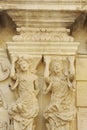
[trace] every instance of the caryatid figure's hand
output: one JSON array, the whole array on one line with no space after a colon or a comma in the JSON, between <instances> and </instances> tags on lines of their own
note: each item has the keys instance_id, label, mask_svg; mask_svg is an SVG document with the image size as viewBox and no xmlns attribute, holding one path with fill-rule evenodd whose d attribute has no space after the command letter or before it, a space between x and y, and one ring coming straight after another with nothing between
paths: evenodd
<instances>
[{"instance_id":1,"label":"caryatid figure's hand","mask_svg":"<svg viewBox=\"0 0 87 130\"><path fill-rule=\"evenodd\" d=\"M45 67L44 76L44 77L48 77L49 75L49 66L51 61L51 57L49 56L44 56Z\"/></svg>"}]
</instances>

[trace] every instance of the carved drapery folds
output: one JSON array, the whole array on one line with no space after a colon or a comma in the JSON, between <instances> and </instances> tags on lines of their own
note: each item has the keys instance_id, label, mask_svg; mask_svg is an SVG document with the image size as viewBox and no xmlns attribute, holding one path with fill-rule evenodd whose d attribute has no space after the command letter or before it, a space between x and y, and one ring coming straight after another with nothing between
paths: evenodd
<instances>
[{"instance_id":1,"label":"carved drapery folds","mask_svg":"<svg viewBox=\"0 0 87 130\"><path fill-rule=\"evenodd\" d=\"M50 56L46 56L44 57L45 65L45 71L44 76L45 80L44 93L45 94L49 93L51 90L51 99L50 103L44 112L44 116L46 120L46 124L47 130L66 130L64 129L68 130L70 129L69 124L75 117L76 112L75 110L74 93L76 85L75 82L75 73L74 62L75 58L73 57L64 58L60 57L55 57L55 58Z\"/></svg>"},{"instance_id":2,"label":"carved drapery folds","mask_svg":"<svg viewBox=\"0 0 87 130\"><path fill-rule=\"evenodd\" d=\"M12 84L10 86L11 90L13 91L15 95L16 101L10 106L9 113L11 117L11 119L13 123L13 129L15 130L19 129L20 130L34 130L35 127L34 122L35 117L38 115L39 110L38 101L37 97L39 92L38 79L37 75L36 74L36 68L41 58L42 57L35 57L27 55L11 55L12 68L11 69L11 74L10 76L12 80Z\"/></svg>"}]
</instances>

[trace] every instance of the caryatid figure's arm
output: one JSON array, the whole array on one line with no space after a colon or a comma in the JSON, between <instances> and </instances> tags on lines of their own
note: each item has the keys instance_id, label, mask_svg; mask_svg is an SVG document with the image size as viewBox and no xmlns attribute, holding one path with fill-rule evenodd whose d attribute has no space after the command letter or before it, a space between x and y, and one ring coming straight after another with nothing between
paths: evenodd
<instances>
[{"instance_id":1,"label":"caryatid figure's arm","mask_svg":"<svg viewBox=\"0 0 87 130\"><path fill-rule=\"evenodd\" d=\"M51 57L50 56L46 56L44 57L45 67L44 75L45 81L44 86L43 93L46 94L51 90L52 84L50 81L49 76L49 72L50 74L49 69L50 64L51 60Z\"/></svg>"},{"instance_id":2,"label":"caryatid figure's arm","mask_svg":"<svg viewBox=\"0 0 87 130\"><path fill-rule=\"evenodd\" d=\"M34 83L35 89L35 91L36 97L39 93L39 86L38 79L37 77Z\"/></svg>"},{"instance_id":3,"label":"caryatid figure's arm","mask_svg":"<svg viewBox=\"0 0 87 130\"><path fill-rule=\"evenodd\" d=\"M12 64L10 77L15 80L16 80L16 79L15 66L16 61L17 63L18 57L13 55L11 57Z\"/></svg>"},{"instance_id":4,"label":"caryatid figure's arm","mask_svg":"<svg viewBox=\"0 0 87 130\"><path fill-rule=\"evenodd\" d=\"M69 74L68 83L69 87L73 89L74 91L75 89L75 64L74 66L75 61L75 57L71 56L73 57L70 57L68 58L69 62Z\"/></svg>"},{"instance_id":5,"label":"caryatid figure's arm","mask_svg":"<svg viewBox=\"0 0 87 130\"><path fill-rule=\"evenodd\" d=\"M17 56L13 55L12 54L11 59L12 63L11 72L10 76L12 80L14 80L15 83L12 85L10 85L12 90L14 90L18 85L18 80L15 70L15 63L17 62L18 58Z\"/></svg>"}]
</instances>

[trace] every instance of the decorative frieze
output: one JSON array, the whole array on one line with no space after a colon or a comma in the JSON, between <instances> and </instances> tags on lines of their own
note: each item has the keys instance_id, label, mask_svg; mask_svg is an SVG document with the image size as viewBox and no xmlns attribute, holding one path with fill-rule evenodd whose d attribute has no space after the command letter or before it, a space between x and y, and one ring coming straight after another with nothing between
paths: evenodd
<instances>
[{"instance_id":1,"label":"decorative frieze","mask_svg":"<svg viewBox=\"0 0 87 130\"><path fill-rule=\"evenodd\" d=\"M52 28L54 29L50 28L34 28L36 29L32 28L27 29L29 28L21 28L23 29L16 29L19 31L20 30L20 33L22 34L14 36L13 39L13 40L18 42L22 41L26 41L27 43L27 41L32 42L41 42L39 41L43 42L41 41L46 42L53 42L51 41L55 42L59 42L58 41L63 42L67 41L65 42L73 42L74 41L73 37L72 37L68 35L69 29L62 28L56 29Z\"/></svg>"},{"instance_id":2,"label":"decorative frieze","mask_svg":"<svg viewBox=\"0 0 87 130\"><path fill-rule=\"evenodd\" d=\"M39 29L37 27L35 31L33 28L28 29L30 28L22 28L18 30L22 34L13 37L13 42L9 42L7 43L8 49L11 54L14 53L18 54L19 53L32 54L30 55L34 54L38 54L41 55L46 54L50 55L50 54L67 55L75 55L77 52L79 44L78 42L74 42L74 41L73 37L69 36L68 34L69 30L64 28L60 28L55 30L50 28L50 29L43 28Z\"/></svg>"}]
</instances>

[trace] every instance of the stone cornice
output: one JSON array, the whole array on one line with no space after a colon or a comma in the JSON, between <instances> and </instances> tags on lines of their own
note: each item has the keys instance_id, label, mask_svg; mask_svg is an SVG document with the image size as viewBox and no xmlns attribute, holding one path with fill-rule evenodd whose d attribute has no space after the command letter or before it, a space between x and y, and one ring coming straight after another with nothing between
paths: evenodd
<instances>
[{"instance_id":1,"label":"stone cornice","mask_svg":"<svg viewBox=\"0 0 87 130\"><path fill-rule=\"evenodd\" d=\"M48 26L55 27L60 27L58 26L65 27L70 26L74 21L79 14L79 13L87 10L87 0L43 0L45 1L37 0L5 0L7 1L0 2L0 10L6 10L8 14L16 24L19 27L26 26L35 27L39 27L40 24L43 27L50 27Z\"/></svg>"},{"instance_id":2,"label":"stone cornice","mask_svg":"<svg viewBox=\"0 0 87 130\"><path fill-rule=\"evenodd\" d=\"M7 10L8 15L9 15L19 28L20 27L24 26L29 27L27 26L32 27L40 27L41 25L42 29L44 27L52 27L50 28L54 27L56 28L61 26L62 27L66 27L71 25L79 14L81 13L77 11L75 12L71 11L73 12L67 11L57 11L59 10L55 11L51 10L50 11L44 10L45 11L41 10L18 10L14 9L16 10Z\"/></svg>"},{"instance_id":3,"label":"stone cornice","mask_svg":"<svg viewBox=\"0 0 87 130\"><path fill-rule=\"evenodd\" d=\"M17 56L17 54L24 55L22 54L35 55L76 55L78 50L79 43L77 42L68 42L64 41L66 42L8 42L7 45L8 51L10 55L16 54Z\"/></svg>"},{"instance_id":4,"label":"stone cornice","mask_svg":"<svg viewBox=\"0 0 87 130\"><path fill-rule=\"evenodd\" d=\"M8 52L11 54L26 54L30 55L34 54L39 55L49 54L49 55L53 54L64 55L76 55L78 49L79 43L74 41L73 37L69 36L68 32L70 31L65 28L70 26L80 14L83 9L87 4L86 0L85 2L81 0L77 2L76 0L72 1L70 0L66 1L60 0L62 1L53 0L55 1L50 0L42 2L42 1L35 2L34 0L32 1L24 0L18 1L12 0L14 1L8 0L7 0L5 4L3 2L3 10L6 10L7 13L17 25L17 29L18 35L17 35L13 37L13 41L9 43L7 43L8 48Z\"/></svg>"},{"instance_id":5,"label":"stone cornice","mask_svg":"<svg viewBox=\"0 0 87 130\"><path fill-rule=\"evenodd\" d=\"M80 3L76 4L69 4L63 3L65 4L60 4L54 5L56 4L52 5L43 5L37 4L39 5L35 4L34 5L30 4L27 5L26 3L25 5L23 4L19 5L21 4L3 4L1 7L5 10L12 10L10 9L14 10L12 9L21 10L47 10L51 11L49 10L60 11L87 11L87 4L84 3L80 4L82 3L78 4Z\"/></svg>"},{"instance_id":6,"label":"stone cornice","mask_svg":"<svg viewBox=\"0 0 87 130\"><path fill-rule=\"evenodd\" d=\"M57 11L55 10L59 11L57 10L72 11L77 11L75 10L82 11L87 10L87 0L43 0L45 1L37 0L6 0L6 1L4 0L0 2L0 8L2 8L4 10L14 9L21 10L21 9L24 10L53 10Z\"/></svg>"}]
</instances>

